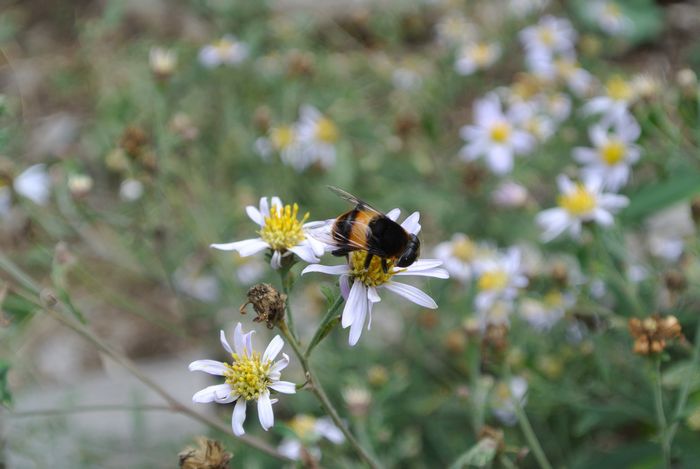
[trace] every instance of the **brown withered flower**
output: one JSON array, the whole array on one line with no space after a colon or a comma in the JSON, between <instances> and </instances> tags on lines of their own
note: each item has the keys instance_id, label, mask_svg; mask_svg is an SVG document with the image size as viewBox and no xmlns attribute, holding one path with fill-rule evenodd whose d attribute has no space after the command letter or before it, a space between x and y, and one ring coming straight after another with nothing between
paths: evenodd
<instances>
[{"instance_id":1,"label":"brown withered flower","mask_svg":"<svg viewBox=\"0 0 700 469\"><path fill-rule=\"evenodd\" d=\"M142 128L133 125L127 127L123 132L120 139L119 145L128 155L134 159L139 159L146 148L149 141L147 134Z\"/></svg>"},{"instance_id":2,"label":"brown withered flower","mask_svg":"<svg viewBox=\"0 0 700 469\"><path fill-rule=\"evenodd\" d=\"M182 469L225 469L229 468L229 462L233 455L225 450L222 444L215 440L208 439L204 437L198 437L196 441L198 446L197 448L188 447L179 454L179 467Z\"/></svg>"},{"instance_id":3,"label":"brown withered flower","mask_svg":"<svg viewBox=\"0 0 700 469\"><path fill-rule=\"evenodd\" d=\"M635 318L631 318L628 323L629 331L635 340L633 350L635 354L646 355L657 354L665 350L667 340L677 339L682 337L681 326L676 317L671 315L667 316L654 315L643 319Z\"/></svg>"},{"instance_id":4,"label":"brown withered flower","mask_svg":"<svg viewBox=\"0 0 700 469\"><path fill-rule=\"evenodd\" d=\"M240 306L240 310L241 314L245 314L247 305L251 304L258 316L252 320L255 322L265 322L269 329L273 329L276 324L284 319L285 309L286 295L278 292L273 286L267 283L260 283L250 288L247 293L247 302Z\"/></svg>"}]
</instances>

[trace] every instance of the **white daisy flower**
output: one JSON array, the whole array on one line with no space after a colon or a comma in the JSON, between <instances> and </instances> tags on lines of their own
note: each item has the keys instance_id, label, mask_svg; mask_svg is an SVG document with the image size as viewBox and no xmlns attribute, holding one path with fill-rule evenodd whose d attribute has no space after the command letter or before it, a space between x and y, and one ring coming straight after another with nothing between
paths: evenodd
<instances>
[{"instance_id":1,"label":"white daisy flower","mask_svg":"<svg viewBox=\"0 0 700 469\"><path fill-rule=\"evenodd\" d=\"M286 394L295 394L296 387L295 383L280 380L281 372L289 363L289 357L282 353L283 359L273 362L285 344L279 334L273 338L262 355L252 349L252 335L254 331L244 334L241 323L238 323L234 331L233 349L226 338L224 331L220 331L220 340L223 347L232 357L232 363L224 363L213 360L196 360L189 365L189 371L201 371L225 378L225 383L208 387L194 394L192 400L197 403L215 402L221 404L236 403L232 415L232 428L235 435L240 436L245 433L243 426L246 416L246 401L256 400L260 423L265 432L274 425L274 417L272 406L278 400L270 398L270 390Z\"/></svg>"},{"instance_id":2,"label":"white daisy flower","mask_svg":"<svg viewBox=\"0 0 700 469\"><path fill-rule=\"evenodd\" d=\"M603 114L603 121L612 122L619 119L623 119L629 108L636 98L635 91L631 83L620 76L616 75L608 79L605 85L605 95L592 98L582 108L584 114L588 115L599 114Z\"/></svg>"},{"instance_id":3,"label":"white daisy flower","mask_svg":"<svg viewBox=\"0 0 700 469\"><path fill-rule=\"evenodd\" d=\"M130 178L124 180L120 185L119 191L119 195L121 199L128 202L132 202L137 200L141 198L144 192L144 187L142 182L136 179Z\"/></svg>"},{"instance_id":4,"label":"white daisy flower","mask_svg":"<svg viewBox=\"0 0 700 469\"><path fill-rule=\"evenodd\" d=\"M596 21L600 29L607 34L613 36L619 36L628 33L633 24L630 18L626 17L617 2L604 0L594 0L590 6L590 17Z\"/></svg>"},{"instance_id":5,"label":"white daisy flower","mask_svg":"<svg viewBox=\"0 0 700 469\"><path fill-rule=\"evenodd\" d=\"M496 43L473 42L465 45L461 47L456 57L455 68L458 74L463 75L470 75L477 71L490 67L501 57L501 47Z\"/></svg>"},{"instance_id":6,"label":"white daisy flower","mask_svg":"<svg viewBox=\"0 0 700 469\"><path fill-rule=\"evenodd\" d=\"M535 143L535 138L527 132L516 127L516 123L522 119L522 114L525 110L523 106L517 105L511 106L507 113L503 112L500 100L496 93L489 93L483 98L474 102L474 125L463 126L460 130L460 135L468 143L460 150L460 157L466 160L473 160L483 156L488 166L494 173L504 174L512 171L514 155L527 153L532 150Z\"/></svg>"},{"instance_id":7,"label":"white daisy flower","mask_svg":"<svg viewBox=\"0 0 700 469\"><path fill-rule=\"evenodd\" d=\"M174 50L157 47L152 47L149 52L149 65L154 76L158 79L166 79L174 73L177 66L177 54Z\"/></svg>"},{"instance_id":8,"label":"white daisy flower","mask_svg":"<svg viewBox=\"0 0 700 469\"><path fill-rule=\"evenodd\" d=\"M497 299L485 307L477 310L476 325L482 334L486 332L489 326L510 326L510 317L514 310L514 301L511 299Z\"/></svg>"},{"instance_id":9,"label":"white daisy flower","mask_svg":"<svg viewBox=\"0 0 700 469\"><path fill-rule=\"evenodd\" d=\"M455 46L466 43L472 40L476 37L476 29L473 23L469 22L462 14L451 13L446 15L437 23L436 27L437 39L439 43L449 47Z\"/></svg>"},{"instance_id":10,"label":"white daisy flower","mask_svg":"<svg viewBox=\"0 0 700 469\"><path fill-rule=\"evenodd\" d=\"M474 262L480 259L491 255L493 248L490 246L474 242L466 235L462 233L455 233L450 240L438 244L434 249L434 254L436 258L443 262L444 268L449 272L450 276L464 283L468 283L474 275Z\"/></svg>"},{"instance_id":11,"label":"white daisy flower","mask_svg":"<svg viewBox=\"0 0 700 469\"><path fill-rule=\"evenodd\" d=\"M349 254L349 264L331 266L316 264L307 266L301 273L317 272L340 276L341 292L346 300L342 315L341 324L344 329L350 327L349 344L354 346L358 341L365 323L369 331L371 324L371 316L373 305L381 300L378 290L386 289L426 308L436 309L437 305L431 297L414 286L394 281L393 277L416 275L446 279L450 276L445 269L439 267L443 262L436 259L420 259L406 268L396 268L392 260L387 260L388 270L384 272L380 257L374 256L371 261L369 267L365 269L366 251L354 251ZM400 224L410 234L416 234L420 231L419 212L414 212ZM397 208L386 214L391 220L396 220L400 212Z\"/></svg>"},{"instance_id":12,"label":"white daisy flower","mask_svg":"<svg viewBox=\"0 0 700 469\"><path fill-rule=\"evenodd\" d=\"M245 43L238 41L236 37L232 35L225 35L215 43L204 46L199 53L199 60L202 65L207 68L214 68L223 65L237 65L247 58L249 54L249 48Z\"/></svg>"},{"instance_id":13,"label":"white daisy flower","mask_svg":"<svg viewBox=\"0 0 700 469\"><path fill-rule=\"evenodd\" d=\"M528 382L522 377L518 376L514 376L507 382L500 382L494 387L491 402L491 408L493 413L504 425L513 426L517 421L517 417L515 409L516 402L521 407L525 405L527 400L526 396L528 388Z\"/></svg>"},{"instance_id":14,"label":"white daisy flower","mask_svg":"<svg viewBox=\"0 0 700 469\"><path fill-rule=\"evenodd\" d=\"M602 193L602 179L595 177L590 177L582 183L574 183L564 175L559 175L556 180L561 194L557 198L558 207L545 210L539 213L536 218L537 223L544 229L542 240L547 243L567 230L574 238L578 238L581 234L583 222L594 222L602 226L609 226L613 224L614 219L612 214L628 205L630 199L621 195L606 193Z\"/></svg>"},{"instance_id":15,"label":"white daisy flower","mask_svg":"<svg viewBox=\"0 0 700 469\"><path fill-rule=\"evenodd\" d=\"M304 414L295 416L288 424L295 434L295 437L288 437L284 439L278 447L278 451L285 456L294 460L301 460L304 448L317 460L321 458L321 451L317 444L320 440L324 438L336 445L342 444L345 440L343 433L333 422L329 417L315 418Z\"/></svg>"},{"instance_id":16,"label":"white daisy flower","mask_svg":"<svg viewBox=\"0 0 700 469\"><path fill-rule=\"evenodd\" d=\"M508 11L518 18L523 18L535 12L540 12L546 8L549 4L551 0L509 0L508 5Z\"/></svg>"},{"instance_id":17,"label":"white daisy flower","mask_svg":"<svg viewBox=\"0 0 700 469\"><path fill-rule=\"evenodd\" d=\"M18 194L29 199L37 205L47 205L51 194L51 179L46 169L46 164L37 164L27 168L14 179L13 184L14 191Z\"/></svg>"},{"instance_id":18,"label":"white daisy flower","mask_svg":"<svg viewBox=\"0 0 700 469\"><path fill-rule=\"evenodd\" d=\"M241 257L245 257L255 254L268 248L272 250L271 267L278 270L281 266L282 257L294 254L306 262L313 263L319 262L319 257L324 253L325 247L321 242L309 236L307 230L318 222L304 223L308 217L308 212L300 221L297 217L299 209L297 204L289 205L283 205L279 197L272 197L271 202L272 208L268 204L267 196L260 199L259 209L253 206L246 206L246 212L253 221L260 226L260 237L241 241L221 244L212 244L210 247L225 251L237 251Z\"/></svg>"},{"instance_id":19,"label":"white daisy flower","mask_svg":"<svg viewBox=\"0 0 700 469\"><path fill-rule=\"evenodd\" d=\"M480 260L475 263L475 268L478 276L475 303L477 310L486 310L493 306L497 300L511 301L516 298L519 290L528 285L528 278L524 275L521 265L521 251L516 247L511 247L504 253L498 253L493 257Z\"/></svg>"},{"instance_id":20,"label":"white daisy flower","mask_svg":"<svg viewBox=\"0 0 700 469\"><path fill-rule=\"evenodd\" d=\"M308 157L308 152L304 152L303 146L298 138L298 132L294 126L286 125L270 128L267 137L262 137L257 139L254 146L257 151L263 159L268 159L274 153L278 153L283 163L292 167L299 172L304 170L314 161Z\"/></svg>"},{"instance_id":21,"label":"white daisy flower","mask_svg":"<svg viewBox=\"0 0 700 469\"><path fill-rule=\"evenodd\" d=\"M575 301L573 296L556 290L553 290L545 294L541 300L526 298L521 301L519 305L519 312L521 317L526 321L535 329L539 331L546 331L550 329L562 318L563 318L567 308L572 307Z\"/></svg>"},{"instance_id":22,"label":"white daisy flower","mask_svg":"<svg viewBox=\"0 0 700 469\"><path fill-rule=\"evenodd\" d=\"M498 185L491 195L491 199L494 204L500 207L511 208L517 208L524 207L527 203L529 199L529 193L526 187L523 186L512 181L504 181Z\"/></svg>"},{"instance_id":23,"label":"white daisy flower","mask_svg":"<svg viewBox=\"0 0 700 469\"><path fill-rule=\"evenodd\" d=\"M594 76L589 72L580 66L573 51L554 55L548 51L540 50L536 50L527 54L526 61L528 69L537 77L548 82L558 81L565 84L571 92L580 97L587 95L592 89L595 83Z\"/></svg>"},{"instance_id":24,"label":"white daisy flower","mask_svg":"<svg viewBox=\"0 0 700 469\"><path fill-rule=\"evenodd\" d=\"M306 156L310 161L317 162L324 168L329 168L335 163L336 155L336 148L335 146L339 139L340 133L337 126L332 120L320 113L318 109L310 105L306 105L301 107L299 121L296 127L298 138L302 145L302 150Z\"/></svg>"},{"instance_id":25,"label":"white daisy flower","mask_svg":"<svg viewBox=\"0 0 700 469\"><path fill-rule=\"evenodd\" d=\"M582 172L584 178L596 177L602 179L604 188L613 191L617 191L626 184L629 178L631 165L638 161L640 154L640 149L635 143L641 132L640 127L632 115L626 113L623 118L616 120L612 129L599 124L589 127L589 137L595 148L579 147L573 149L573 156L576 161L584 165Z\"/></svg>"},{"instance_id":26,"label":"white daisy flower","mask_svg":"<svg viewBox=\"0 0 700 469\"><path fill-rule=\"evenodd\" d=\"M527 53L538 52L559 53L573 50L578 35L568 19L555 17L548 15L541 18L538 24L526 28L519 33L519 37Z\"/></svg>"}]
</instances>

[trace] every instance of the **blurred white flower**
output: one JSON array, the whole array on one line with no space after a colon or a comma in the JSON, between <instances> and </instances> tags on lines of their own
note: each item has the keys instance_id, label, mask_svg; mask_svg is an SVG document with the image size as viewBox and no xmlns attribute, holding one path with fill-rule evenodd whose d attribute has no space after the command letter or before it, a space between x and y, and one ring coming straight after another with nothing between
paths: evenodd
<instances>
[{"instance_id":1,"label":"blurred white flower","mask_svg":"<svg viewBox=\"0 0 700 469\"><path fill-rule=\"evenodd\" d=\"M71 174L68 179L67 184L69 190L72 195L77 198L83 197L88 194L91 190L93 186L94 182L91 176L84 174Z\"/></svg>"},{"instance_id":2,"label":"blurred white flower","mask_svg":"<svg viewBox=\"0 0 700 469\"><path fill-rule=\"evenodd\" d=\"M533 13L540 12L546 8L549 4L551 0L508 0L508 11L518 18L523 18Z\"/></svg>"},{"instance_id":3,"label":"blurred white flower","mask_svg":"<svg viewBox=\"0 0 700 469\"><path fill-rule=\"evenodd\" d=\"M602 193L602 179L594 177L590 177L582 183L574 183L564 175L559 175L556 180L561 194L557 198L558 207L545 210L539 213L536 218L537 222L543 229L542 241L548 242L568 230L572 237L579 238L583 222L594 222L602 226L610 226L614 223L613 213L628 205L630 199L621 195L606 193Z\"/></svg>"},{"instance_id":4,"label":"blurred white flower","mask_svg":"<svg viewBox=\"0 0 700 469\"><path fill-rule=\"evenodd\" d=\"M132 202L138 200L143 195L144 189L143 184L139 180L133 179L126 179L120 184L119 195L121 199L125 201Z\"/></svg>"},{"instance_id":5,"label":"blurred white flower","mask_svg":"<svg viewBox=\"0 0 700 469\"><path fill-rule=\"evenodd\" d=\"M511 299L496 299L484 307L477 310L476 322L477 326L483 334L489 326L510 326L510 317L514 310L514 301Z\"/></svg>"},{"instance_id":6,"label":"blurred white flower","mask_svg":"<svg viewBox=\"0 0 700 469\"><path fill-rule=\"evenodd\" d=\"M171 49L167 49L159 47L152 47L149 52L149 65L154 76L158 79L167 79L173 74L177 66L177 55L175 51Z\"/></svg>"},{"instance_id":7,"label":"blurred white flower","mask_svg":"<svg viewBox=\"0 0 700 469\"><path fill-rule=\"evenodd\" d=\"M592 98L582 108L583 113L587 115L598 114L602 114L603 118L603 122L613 122L616 120L623 119L629 108L636 98L635 91L631 83L620 76L616 75L608 79L605 85L605 95Z\"/></svg>"},{"instance_id":8,"label":"blurred white flower","mask_svg":"<svg viewBox=\"0 0 700 469\"><path fill-rule=\"evenodd\" d=\"M317 162L324 168L329 168L335 163L336 155L336 148L335 146L339 139L340 135L339 129L333 121L319 112L314 106L306 105L301 107L299 120L296 130L299 141L302 146L302 151L307 161Z\"/></svg>"},{"instance_id":9,"label":"blurred white flower","mask_svg":"<svg viewBox=\"0 0 700 469\"><path fill-rule=\"evenodd\" d=\"M476 100L474 104L474 125L463 126L460 130L461 137L467 142L460 152L460 157L466 160L473 160L483 156L489 168L496 174L506 174L512 170L514 155L528 153L534 147L535 139L532 135L516 126L518 122L522 120L522 114L527 111L524 106L516 104L510 107L507 113L503 112L501 103L497 94L492 92L481 99Z\"/></svg>"},{"instance_id":10,"label":"blurred white flower","mask_svg":"<svg viewBox=\"0 0 700 469\"><path fill-rule=\"evenodd\" d=\"M537 24L526 28L519 33L519 37L527 53L547 53L551 54L556 53L568 52L573 50L578 35L568 19L555 17L548 15L541 18Z\"/></svg>"},{"instance_id":11,"label":"blurred white flower","mask_svg":"<svg viewBox=\"0 0 700 469\"><path fill-rule=\"evenodd\" d=\"M294 126L287 125L271 127L267 136L258 138L255 142L255 149L266 161L274 153L278 153L282 162L300 172L308 167L313 162L303 150L303 147L298 138L298 132Z\"/></svg>"},{"instance_id":12,"label":"blurred white flower","mask_svg":"<svg viewBox=\"0 0 700 469\"><path fill-rule=\"evenodd\" d=\"M235 263L236 267L235 272L236 279L243 285L249 286L255 284L264 276L267 264L256 258L237 256Z\"/></svg>"},{"instance_id":13,"label":"blurred white flower","mask_svg":"<svg viewBox=\"0 0 700 469\"><path fill-rule=\"evenodd\" d=\"M576 161L583 165L582 174L584 178L597 177L603 181L603 188L616 191L628 183L631 165L638 161L640 154L640 149L635 143L641 132L640 127L632 115L627 113L623 118L616 119L611 129L601 124L594 125L589 128L589 137L595 148L579 147L573 148L573 156Z\"/></svg>"},{"instance_id":14,"label":"blurred white flower","mask_svg":"<svg viewBox=\"0 0 700 469\"><path fill-rule=\"evenodd\" d=\"M522 318L538 331L547 331L563 317L567 308L571 307L575 301L574 296L555 290L546 293L541 300L526 298L521 301L519 305L519 312Z\"/></svg>"},{"instance_id":15,"label":"blurred white flower","mask_svg":"<svg viewBox=\"0 0 700 469\"><path fill-rule=\"evenodd\" d=\"M446 15L437 23L436 27L437 39L439 43L449 47L457 46L468 42L472 40L476 37L476 29L473 23L469 22L462 14L452 12Z\"/></svg>"},{"instance_id":16,"label":"blurred white flower","mask_svg":"<svg viewBox=\"0 0 700 469\"><path fill-rule=\"evenodd\" d=\"M217 301L220 293L218 279L214 275L202 273L200 264L194 259L190 259L173 272L173 281L176 288L187 295L206 303L212 303Z\"/></svg>"},{"instance_id":17,"label":"blurred white flower","mask_svg":"<svg viewBox=\"0 0 700 469\"><path fill-rule=\"evenodd\" d=\"M617 36L627 34L633 25L631 19L624 15L618 3L614 1L604 0L593 0L589 8L590 17L595 20L602 31L612 36Z\"/></svg>"},{"instance_id":18,"label":"blurred white flower","mask_svg":"<svg viewBox=\"0 0 700 469\"><path fill-rule=\"evenodd\" d=\"M490 309L498 300L509 302L515 299L520 288L527 286L528 280L522 269L520 248L512 247L503 253L499 252L493 257L479 260L475 262L475 269L478 276L477 285L477 293L475 299L475 306L478 311Z\"/></svg>"},{"instance_id":19,"label":"blurred white flower","mask_svg":"<svg viewBox=\"0 0 700 469\"><path fill-rule=\"evenodd\" d=\"M393 70L391 77L392 77L392 85L398 89L409 91L419 89L423 82L422 74L415 68L407 66L399 66Z\"/></svg>"},{"instance_id":20,"label":"blurred white flower","mask_svg":"<svg viewBox=\"0 0 700 469\"><path fill-rule=\"evenodd\" d=\"M441 267L442 261L435 259L419 259L409 266L404 268L394 267L394 260L387 259L388 270L384 272L380 257L373 257L368 268L364 267L368 252L355 250L348 255L348 264L330 266L317 264L309 265L302 271L302 275L311 272L317 272L339 276L341 292L346 300L341 319L342 328L350 327L349 344L353 347L358 341L366 321L368 330L371 326L372 312L373 305L381 301L378 291L380 288L388 290L425 308L436 309L437 305L431 297L417 288L410 285L394 281L393 276L425 276L445 279L449 277L449 273ZM416 234L420 231L419 212L414 212L400 224L410 234ZM397 208L386 214L390 218L395 221L401 213Z\"/></svg>"},{"instance_id":21,"label":"blurred white flower","mask_svg":"<svg viewBox=\"0 0 700 469\"><path fill-rule=\"evenodd\" d=\"M37 205L47 205L51 194L51 179L46 169L46 164L37 164L27 168L14 179L13 186L16 193L29 199Z\"/></svg>"},{"instance_id":22,"label":"blurred white flower","mask_svg":"<svg viewBox=\"0 0 700 469\"><path fill-rule=\"evenodd\" d=\"M581 97L586 95L592 90L595 80L592 74L580 66L573 51L567 53L553 54L548 51L537 49L527 55L526 62L529 70L536 76L548 82L558 81L563 83L577 96Z\"/></svg>"},{"instance_id":23,"label":"blurred white flower","mask_svg":"<svg viewBox=\"0 0 700 469\"><path fill-rule=\"evenodd\" d=\"M470 75L477 71L490 67L501 57L501 47L496 43L473 42L462 46L458 52L455 63L455 68L458 74L463 75Z\"/></svg>"},{"instance_id":24,"label":"blurred white flower","mask_svg":"<svg viewBox=\"0 0 700 469\"><path fill-rule=\"evenodd\" d=\"M683 254L685 244L683 238L679 236L670 236L652 233L648 236L647 240L650 253L656 257L672 263L677 262Z\"/></svg>"},{"instance_id":25,"label":"blurred white flower","mask_svg":"<svg viewBox=\"0 0 700 469\"><path fill-rule=\"evenodd\" d=\"M492 254L492 248L486 245L473 242L468 236L462 233L454 233L450 240L438 244L434 249L434 253L436 258L443 262L443 266L449 272L450 276L464 283L470 282L474 272L474 262L481 258L488 256Z\"/></svg>"},{"instance_id":26,"label":"blurred white flower","mask_svg":"<svg viewBox=\"0 0 700 469\"><path fill-rule=\"evenodd\" d=\"M519 208L525 206L529 198L529 194L527 188L512 181L502 181L491 194L491 199L495 205L508 208Z\"/></svg>"},{"instance_id":27,"label":"blurred white flower","mask_svg":"<svg viewBox=\"0 0 700 469\"><path fill-rule=\"evenodd\" d=\"M252 348L252 335L254 331L244 334L241 323L238 323L234 331L233 349L229 344L223 330L220 333L220 340L223 347L231 356L233 360L229 363L212 360L196 360L189 365L189 371L202 371L212 375L222 376L226 379L224 384L210 386L194 394L192 400L197 403L215 402L221 404L236 402L232 416L232 428L235 435L240 436L245 433L243 426L246 416L246 405L248 400L257 400L258 415L262 428L266 431L275 424L272 406L278 400L270 398L270 390L291 395L296 392L296 384L280 380L281 372L289 363L289 357L282 353L283 359L273 362L285 344L278 334L270 342L262 356Z\"/></svg>"},{"instance_id":28,"label":"blurred white flower","mask_svg":"<svg viewBox=\"0 0 700 469\"><path fill-rule=\"evenodd\" d=\"M315 222L304 224L308 217L308 213L303 216L301 220L298 219L298 204L284 206L278 197L271 197L271 208L268 204L267 197L261 197L258 208L251 206L246 206L246 214L261 228L259 232L260 237L241 241L221 244L212 244L210 247L225 251L237 251L243 258L252 255L269 248L272 252L271 265L273 269L280 269L282 257L294 254L306 262L312 263L319 262L319 258L324 252L324 244L307 235L308 227L318 224Z\"/></svg>"},{"instance_id":29,"label":"blurred white flower","mask_svg":"<svg viewBox=\"0 0 700 469\"><path fill-rule=\"evenodd\" d=\"M226 35L214 43L204 46L199 53L199 60L201 64L207 68L213 68L222 65L237 65L247 58L249 54L249 49L246 43L238 41L236 37L232 35Z\"/></svg>"},{"instance_id":30,"label":"blurred white flower","mask_svg":"<svg viewBox=\"0 0 700 469\"><path fill-rule=\"evenodd\" d=\"M285 437L278 447L279 452L285 456L295 460L300 460L304 448L318 460L321 456L321 452L317 445L320 440L324 438L336 445L342 444L345 440L343 433L333 422L329 417L316 418L302 414L294 417L287 425L295 432L295 437Z\"/></svg>"},{"instance_id":31,"label":"blurred white flower","mask_svg":"<svg viewBox=\"0 0 700 469\"><path fill-rule=\"evenodd\" d=\"M507 382L504 381L497 383L493 390L491 401L491 408L493 413L504 425L513 426L517 421L515 405L524 406L527 400L526 396L528 388L528 382L522 377L518 376L514 376Z\"/></svg>"}]
</instances>

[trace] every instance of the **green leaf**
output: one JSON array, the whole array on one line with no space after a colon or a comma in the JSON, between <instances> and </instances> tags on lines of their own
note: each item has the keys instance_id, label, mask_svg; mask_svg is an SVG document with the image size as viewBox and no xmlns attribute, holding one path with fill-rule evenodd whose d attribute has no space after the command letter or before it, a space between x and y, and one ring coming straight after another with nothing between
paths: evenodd
<instances>
[{"instance_id":1,"label":"green leaf","mask_svg":"<svg viewBox=\"0 0 700 469\"><path fill-rule=\"evenodd\" d=\"M10 366L6 361L0 360L0 404L6 407L12 404L12 396L9 389L7 377Z\"/></svg>"},{"instance_id":2,"label":"green leaf","mask_svg":"<svg viewBox=\"0 0 700 469\"><path fill-rule=\"evenodd\" d=\"M305 354L308 357L313 349L331 332L340 321L340 315L337 313L344 301L342 295L338 294L334 301L330 306L327 312L324 316L306 351Z\"/></svg>"},{"instance_id":3,"label":"green leaf","mask_svg":"<svg viewBox=\"0 0 700 469\"><path fill-rule=\"evenodd\" d=\"M631 201L629 206L620 215L622 219L628 222L638 222L646 217L659 211L675 203L700 193L700 174L696 171L690 170L685 172L672 175L665 180L656 184L646 186L636 193L630 196Z\"/></svg>"}]
</instances>

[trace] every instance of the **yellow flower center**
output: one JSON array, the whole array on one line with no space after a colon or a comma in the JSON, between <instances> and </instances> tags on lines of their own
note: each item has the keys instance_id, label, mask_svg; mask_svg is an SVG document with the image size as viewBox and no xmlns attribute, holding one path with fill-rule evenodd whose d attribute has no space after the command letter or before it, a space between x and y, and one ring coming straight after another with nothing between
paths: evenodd
<instances>
[{"instance_id":1,"label":"yellow flower center","mask_svg":"<svg viewBox=\"0 0 700 469\"><path fill-rule=\"evenodd\" d=\"M309 216L307 212L300 221L297 218L299 208L296 202L293 206L287 205L283 207L273 206L270 211L270 216L265 218L265 223L259 233L262 239L269 244L273 250L283 251L297 245L305 239L305 235L303 229L303 224Z\"/></svg>"},{"instance_id":2,"label":"yellow flower center","mask_svg":"<svg viewBox=\"0 0 700 469\"><path fill-rule=\"evenodd\" d=\"M573 74L577 68L577 64L569 60L559 58L554 60L555 67L559 76L565 79L571 78Z\"/></svg>"},{"instance_id":3,"label":"yellow flower center","mask_svg":"<svg viewBox=\"0 0 700 469\"><path fill-rule=\"evenodd\" d=\"M499 143L503 143L507 141L510 135L511 130L510 125L506 122L497 122L491 127L490 132L490 137L492 141Z\"/></svg>"},{"instance_id":4,"label":"yellow flower center","mask_svg":"<svg viewBox=\"0 0 700 469\"><path fill-rule=\"evenodd\" d=\"M501 382L496 385L495 392L496 400L502 402L508 402L511 398L511 393L510 388L507 383Z\"/></svg>"},{"instance_id":5,"label":"yellow flower center","mask_svg":"<svg viewBox=\"0 0 700 469\"><path fill-rule=\"evenodd\" d=\"M570 194L560 194L557 200L558 205L574 216L578 216L586 214L593 210L596 206L597 201L594 195L586 190L586 189L580 182Z\"/></svg>"},{"instance_id":6,"label":"yellow flower center","mask_svg":"<svg viewBox=\"0 0 700 469\"><path fill-rule=\"evenodd\" d=\"M308 415L301 414L294 417L289 423L289 427L296 433L299 438L303 440L308 438L315 432L316 419Z\"/></svg>"},{"instance_id":7,"label":"yellow flower center","mask_svg":"<svg viewBox=\"0 0 700 469\"><path fill-rule=\"evenodd\" d=\"M270 134L270 138L274 147L278 150L283 150L288 147L294 142L295 138L295 132L292 126L282 126L271 129Z\"/></svg>"},{"instance_id":8,"label":"yellow flower center","mask_svg":"<svg viewBox=\"0 0 700 469\"><path fill-rule=\"evenodd\" d=\"M258 399L262 393L266 390L271 381L268 376L272 363L271 359L264 363L261 362L261 355L255 351L251 357L245 356L242 357L237 354L231 354L234 360L232 364L225 363L226 371L224 372L225 382L231 386L231 392L239 395L247 400Z\"/></svg>"},{"instance_id":9,"label":"yellow flower center","mask_svg":"<svg viewBox=\"0 0 700 469\"><path fill-rule=\"evenodd\" d=\"M564 298L560 291L552 290L543 296L543 302L544 304L551 308L562 306L564 302Z\"/></svg>"},{"instance_id":10,"label":"yellow flower center","mask_svg":"<svg viewBox=\"0 0 700 469\"><path fill-rule=\"evenodd\" d=\"M452 254L457 258L462 261L467 262L471 261L474 257L476 252L476 247L470 239L466 238L462 238L457 240L452 243Z\"/></svg>"},{"instance_id":11,"label":"yellow flower center","mask_svg":"<svg viewBox=\"0 0 700 469\"><path fill-rule=\"evenodd\" d=\"M632 98L633 91L631 86L619 75L615 75L608 80L606 84L606 91L608 96L614 100L619 101L626 101Z\"/></svg>"},{"instance_id":12,"label":"yellow flower center","mask_svg":"<svg viewBox=\"0 0 700 469\"><path fill-rule=\"evenodd\" d=\"M538 30L538 36L541 42L546 46L550 47L555 44L555 35L553 31L548 27L540 27Z\"/></svg>"},{"instance_id":13,"label":"yellow flower center","mask_svg":"<svg viewBox=\"0 0 700 469\"><path fill-rule=\"evenodd\" d=\"M491 47L488 44L480 43L475 45L470 49L469 54L472 60L478 65L483 67L487 65L491 61L493 56Z\"/></svg>"},{"instance_id":14,"label":"yellow flower center","mask_svg":"<svg viewBox=\"0 0 700 469\"><path fill-rule=\"evenodd\" d=\"M613 166L623 160L625 156L626 151L625 145L621 141L617 140L610 140L604 144L600 150L600 155L604 162L609 166Z\"/></svg>"},{"instance_id":15,"label":"yellow flower center","mask_svg":"<svg viewBox=\"0 0 700 469\"><path fill-rule=\"evenodd\" d=\"M502 290L507 286L509 278L507 273L502 270L494 270L482 274L478 281L477 287L481 290Z\"/></svg>"},{"instance_id":16,"label":"yellow flower center","mask_svg":"<svg viewBox=\"0 0 700 469\"><path fill-rule=\"evenodd\" d=\"M216 50L219 55L226 55L235 44L231 41L225 38L222 38L213 45L216 49Z\"/></svg>"},{"instance_id":17,"label":"yellow flower center","mask_svg":"<svg viewBox=\"0 0 700 469\"><path fill-rule=\"evenodd\" d=\"M349 263L350 261L350 275L354 280L358 280L367 286L378 286L387 282L394 274L393 269L394 261L390 259L386 260L388 268L385 274L381 265L381 258L374 256L371 261L369 267L365 270L365 261L368 253L364 251L355 251L350 254Z\"/></svg>"},{"instance_id":18,"label":"yellow flower center","mask_svg":"<svg viewBox=\"0 0 700 469\"><path fill-rule=\"evenodd\" d=\"M323 117L317 121L315 131L315 135L317 139L323 142L328 143L334 143L338 140L339 132L337 127L329 118Z\"/></svg>"}]
</instances>

